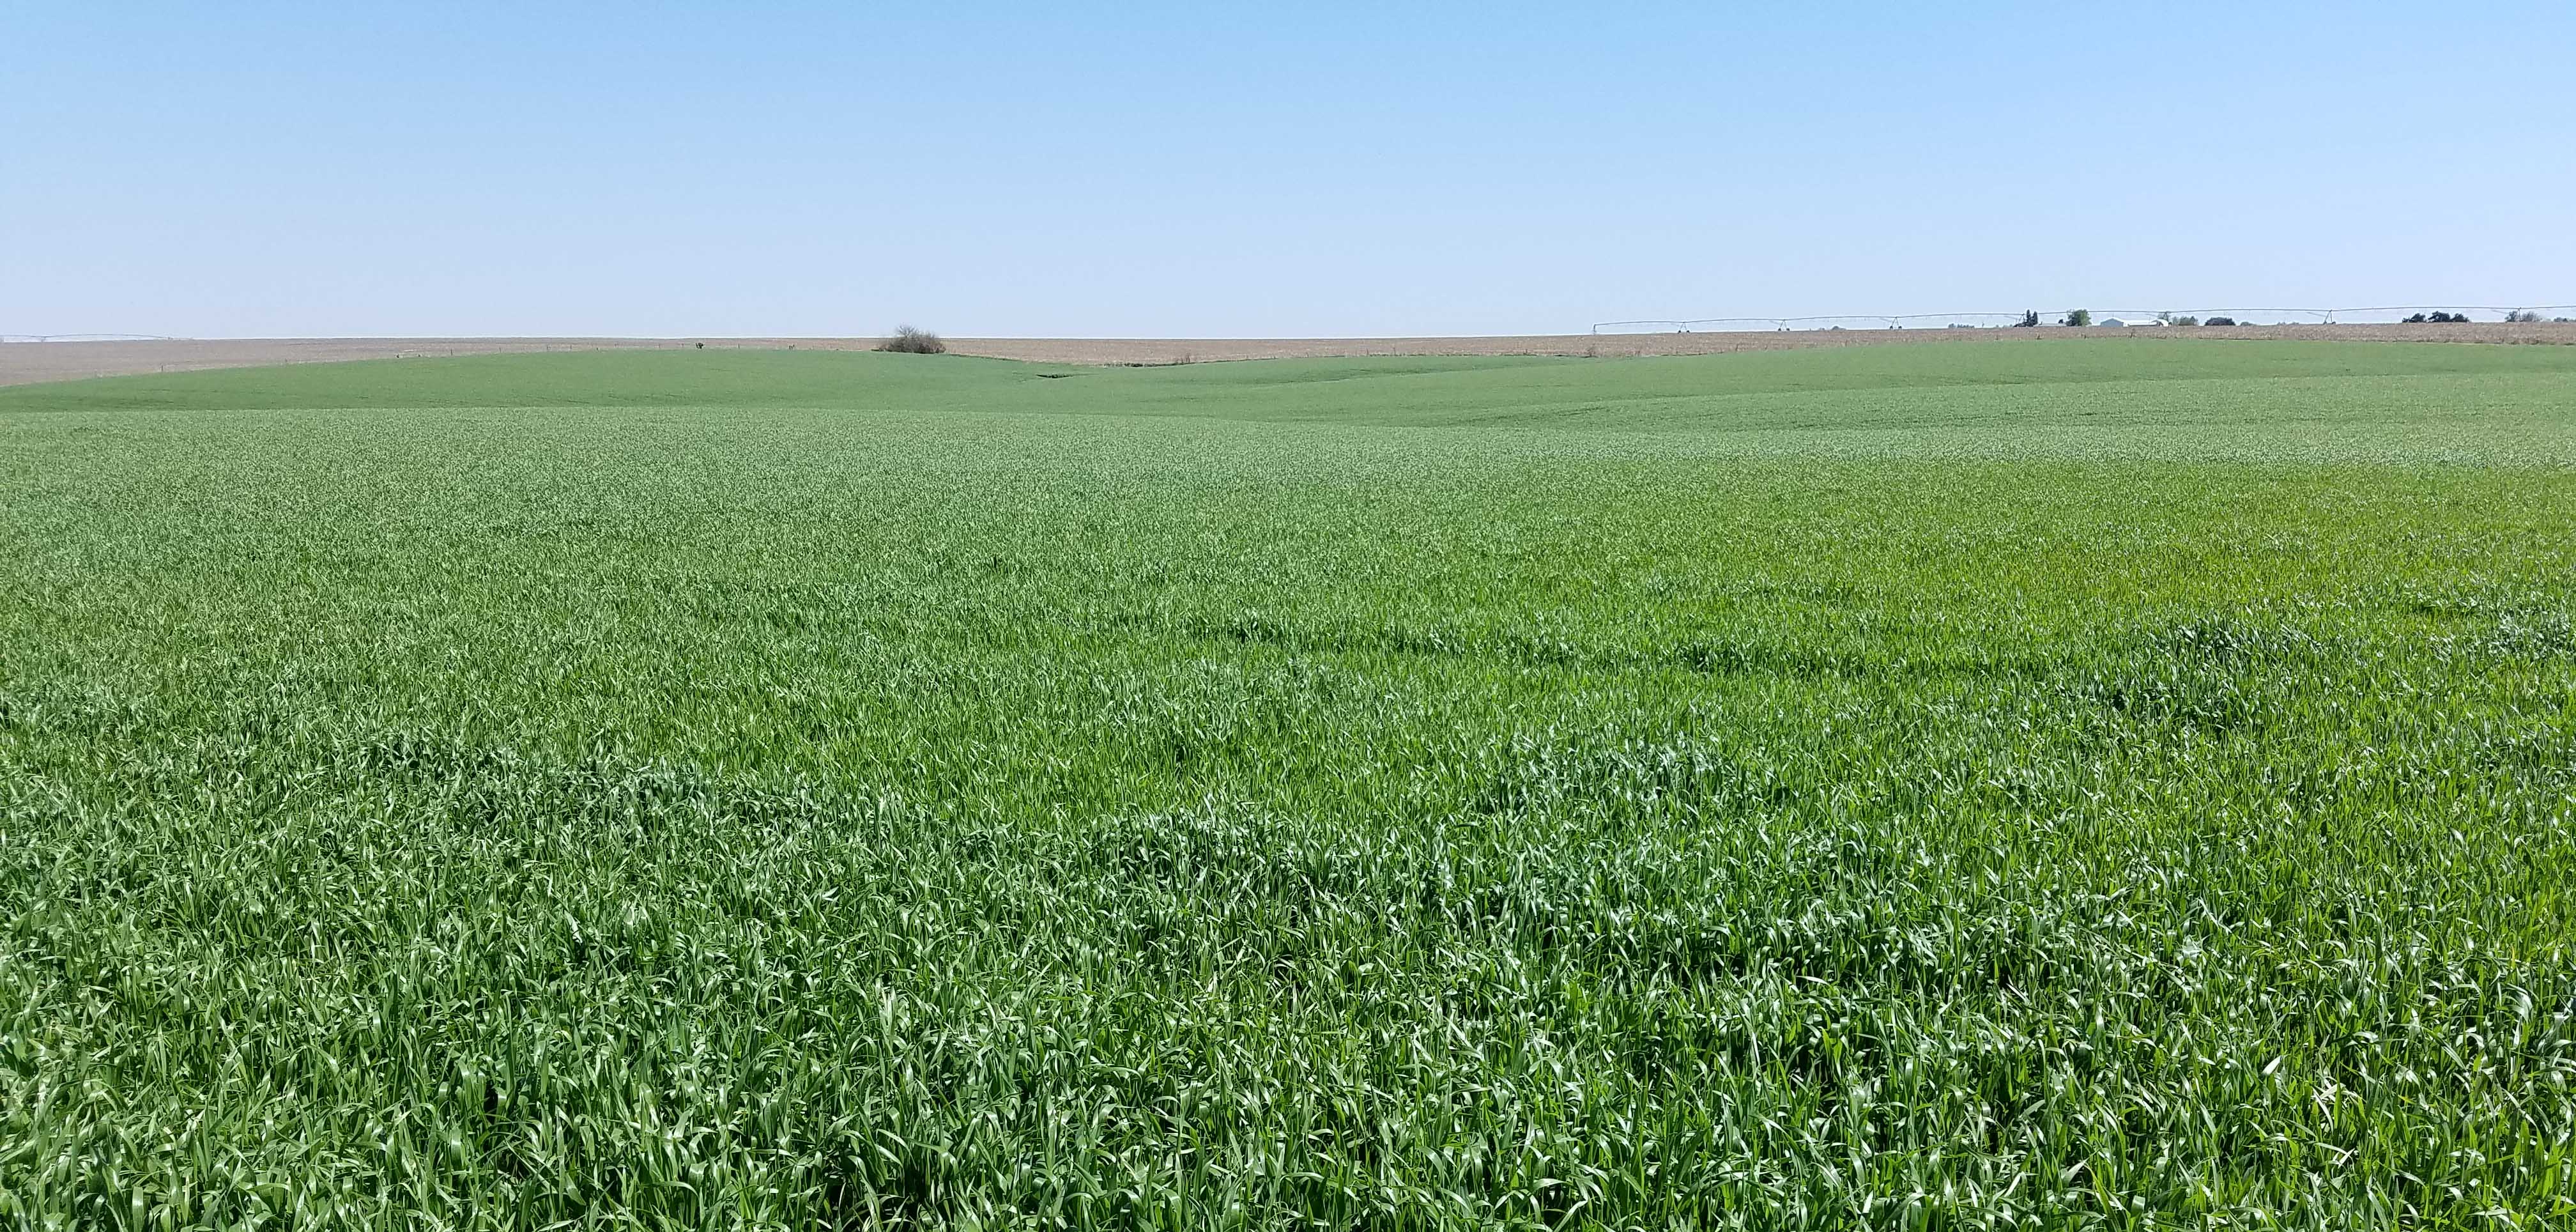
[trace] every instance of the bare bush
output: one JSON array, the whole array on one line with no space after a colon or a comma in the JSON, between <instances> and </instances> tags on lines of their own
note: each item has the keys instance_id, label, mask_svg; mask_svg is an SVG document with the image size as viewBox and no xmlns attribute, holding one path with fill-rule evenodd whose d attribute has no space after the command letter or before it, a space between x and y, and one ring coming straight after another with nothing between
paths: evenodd
<instances>
[{"instance_id":1,"label":"bare bush","mask_svg":"<svg viewBox=\"0 0 2576 1232\"><path fill-rule=\"evenodd\" d=\"M917 354L944 354L948 349L944 341L936 334L908 325L898 327L892 336L880 343L876 349L882 352Z\"/></svg>"}]
</instances>

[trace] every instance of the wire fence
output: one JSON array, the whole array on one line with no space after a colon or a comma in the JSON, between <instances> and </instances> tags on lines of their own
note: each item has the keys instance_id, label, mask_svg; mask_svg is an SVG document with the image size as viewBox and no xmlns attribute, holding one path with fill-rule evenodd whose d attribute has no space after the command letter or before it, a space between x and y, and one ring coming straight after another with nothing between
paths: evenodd
<instances>
[{"instance_id":1,"label":"wire fence","mask_svg":"<svg viewBox=\"0 0 2576 1232\"><path fill-rule=\"evenodd\" d=\"M2166 309L2064 309L2052 311L1976 312L1634 320L1593 323L1591 333L1714 332L1875 329L1962 329L2065 325L2083 311L2093 325L2157 326L2178 324L2260 326L2352 324L2557 322L2576 320L2576 304L2518 306L2422 305L2347 308L2300 308L2278 307Z\"/></svg>"}]
</instances>

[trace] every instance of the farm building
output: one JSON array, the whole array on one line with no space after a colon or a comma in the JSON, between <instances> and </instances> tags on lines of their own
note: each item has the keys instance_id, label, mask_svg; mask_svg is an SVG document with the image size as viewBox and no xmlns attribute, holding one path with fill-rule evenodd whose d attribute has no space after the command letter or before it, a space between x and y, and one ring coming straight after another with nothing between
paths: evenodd
<instances>
[{"instance_id":1,"label":"farm building","mask_svg":"<svg viewBox=\"0 0 2576 1232\"><path fill-rule=\"evenodd\" d=\"M2106 327L2160 327L2167 323L2157 319L2140 319L2106 318L2098 323Z\"/></svg>"}]
</instances>

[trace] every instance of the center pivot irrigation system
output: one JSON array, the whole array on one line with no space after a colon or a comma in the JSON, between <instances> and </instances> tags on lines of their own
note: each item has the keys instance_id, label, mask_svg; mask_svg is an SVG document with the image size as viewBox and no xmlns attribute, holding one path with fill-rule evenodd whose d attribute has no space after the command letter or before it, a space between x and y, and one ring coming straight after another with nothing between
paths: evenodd
<instances>
[{"instance_id":1,"label":"center pivot irrigation system","mask_svg":"<svg viewBox=\"0 0 2576 1232\"><path fill-rule=\"evenodd\" d=\"M2443 313L2482 323L2529 319L2559 322L2576 316L2576 304L2508 307L2444 305L2344 308L2295 308L2273 307L2185 309L2089 309L2093 321L2160 322L2189 317L2204 321L2220 316L2238 325L2359 324L2403 324L2410 316ZM1591 333L1783 331L1841 329L2006 328L2026 321L2029 311L1983 312L1715 318L1611 321L1592 324ZM2039 312L2041 326L2056 326L2074 310Z\"/></svg>"}]
</instances>

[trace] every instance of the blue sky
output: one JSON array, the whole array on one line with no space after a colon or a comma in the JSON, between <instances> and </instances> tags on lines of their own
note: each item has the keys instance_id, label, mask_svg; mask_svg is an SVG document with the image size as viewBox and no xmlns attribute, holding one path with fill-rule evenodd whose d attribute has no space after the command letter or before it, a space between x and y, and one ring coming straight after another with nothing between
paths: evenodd
<instances>
[{"instance_id":1,"label":"blue sky","mask_svg":"<svg viewBox=\"0 0 2576 1232\"><path fill-rule=\"evenodd\" d=\"M2576 303L2576 4L2431 4L1706 5L1120 6L1100 14L1018 5L597 5L7 4L0 23L0 333L106 331L213 336L352 334L870 334L903 320L958 335L1237 336L1572 332L1601 319L2033 308Z\"/></svg>"}]
</instances>

